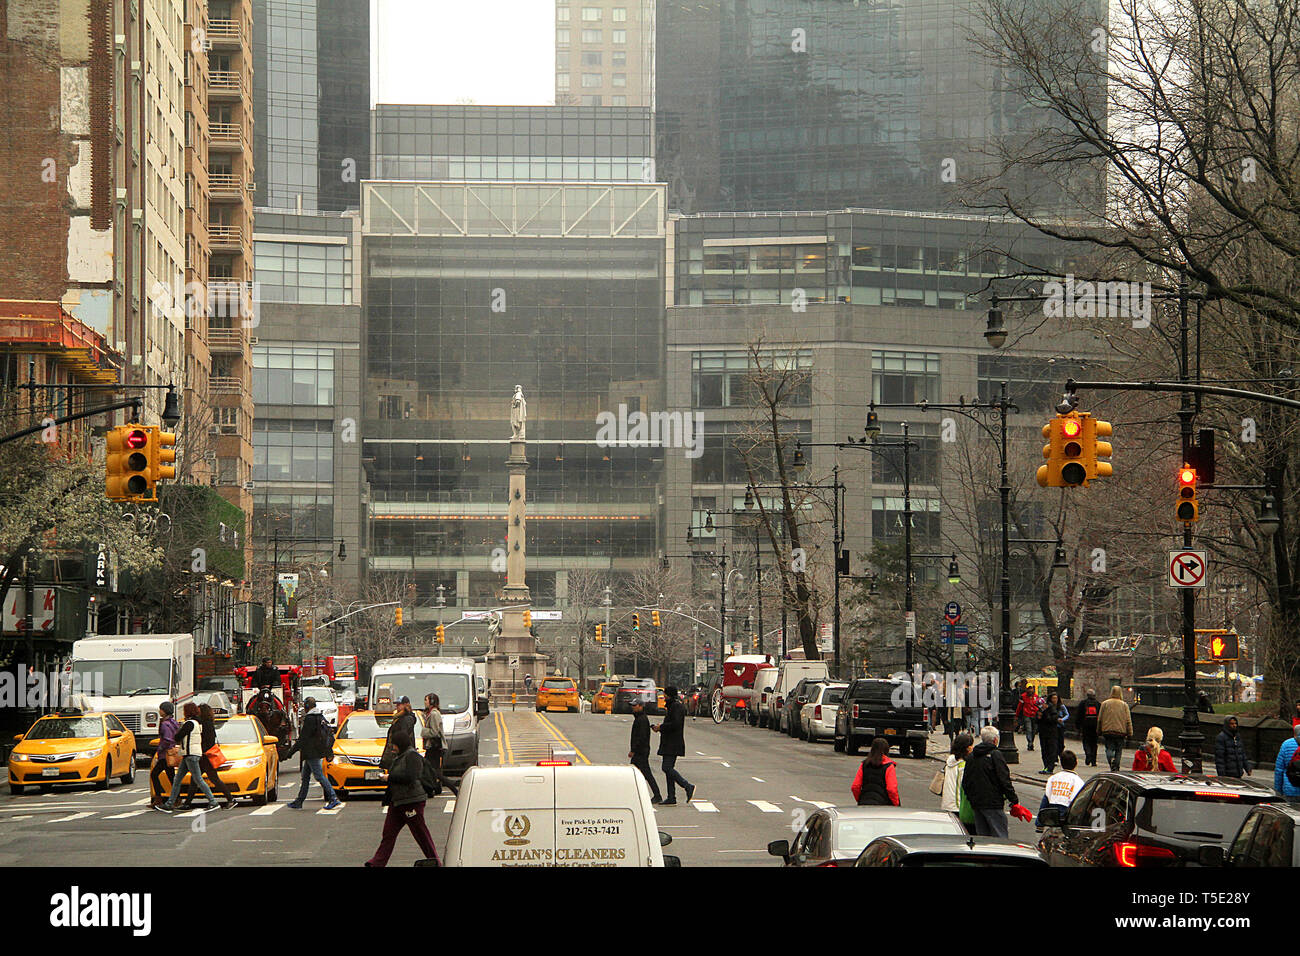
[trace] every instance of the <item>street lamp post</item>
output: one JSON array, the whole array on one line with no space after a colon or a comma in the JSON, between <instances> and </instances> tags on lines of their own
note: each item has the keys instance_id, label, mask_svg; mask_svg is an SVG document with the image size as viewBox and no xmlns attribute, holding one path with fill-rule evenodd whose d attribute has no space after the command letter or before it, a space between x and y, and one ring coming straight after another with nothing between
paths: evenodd
<instances>
[{"instance_id":1,"label":"street lamp post","mask_svg":"<svg viewBox=\"0 0 1300 956\"><path fill-rule=\"evenodd\" d=\"M613 640L610 630L610 615L612 603L612 591L608 585L604 588L603 603L605 610L604 641L605 645L605 679L609 680L612 676L611 671L612 662L611 657L611 647Z\"/></svg>"}]
</instances>

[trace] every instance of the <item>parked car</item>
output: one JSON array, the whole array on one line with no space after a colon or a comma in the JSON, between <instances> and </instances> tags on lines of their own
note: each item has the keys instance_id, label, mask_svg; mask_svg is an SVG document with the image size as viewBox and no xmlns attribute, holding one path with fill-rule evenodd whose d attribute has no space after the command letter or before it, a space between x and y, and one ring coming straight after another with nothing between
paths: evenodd
<instances>
[{"instance_id":1,"label":"parked car","mask_svg":"<svg viewBox=\"0 0 1300 956\"><path fill-rule=\"evenodd\" d=\"M1050 864L1033 845L1008 839L967 836L920 834L879 837L863 849L853 865L859 867L1017 867L1046 868Z\"/></svg>"},{"instance_id":2,"label":"parked car","mask_svg":"<svg viewBox=\"0 0 1300 956\"><path fill-rule=\"evenodd\" d=\"M1200 865L1202 845L1229 846L1253 806L1279 799L1273 790L1240 779L1162 773L1122 771L1101 773L1085 783L1068 807L1049 806L1039 811L1038 824L1045 829L1038 846L1053 866L1163 867Z\"/></svg>"},{"instance_id":3,"label":"parked car","mask_svg":"<svg viewBox=\"0 0 1300 956\"><path fill-rule=\"evenodd\" d=\"M900 680L861 678L849 682L837 710L834 737L834 749L857 755L861 746L868 745L878 736L883 736L904 755L909 751L915 758L925 757L928 738L928 711L921 705L922 691L913 684Z\"/></svg>"},{"instance_id":4,"label":"parked car","mask_svg":"<svg viewBox=\"0 0 1300 956\"><path fill-rule=\"evenodd\" d=\"M800 709L801 738L812 742L833 738L835 734L835 723L838 706L848 686L847 682L825 682L817 685L813 690L807 702Z\"/></svg>"},{"instance_id":5,"label":"parked car","mask_svg":"<svg viewBox=\"0 0 1300 956\"><path fill-rule=\"evenodd\" d=\"M1287 803L1260 803L1252 806L1226 852L1219 844L1209 844L1201 847L1198 855L1201 866L1258 867L1294 867L1300 865L1300 843L1295 839L1297 827L1300 823L1300 807Z\"/></svg>"},{"instance_id":6,"label":"parked car","mask_svg":"<svg viewBox=\"0 0 1300 956\"><path fill-rule=\"evenodd\" d=\"M865 846L881 836L924 833L962 835L966 832L955 814L938 810L875 806L849 806L845 807L818 809L808 817L793 841L779 840L768 844L768 854L781 857L786 866L809 867L850 866Z\"/></svg>"},{"instance_id":7,"label":"parked car","mask_svg":"<svg viewBox=\"0 0 1300 956\"><path fill-rule=\"evenodd\" d=\"M632 713L632 704L638 701L644 704L646 712L651 714L659 712L657 690L654 681L648 678L625 678L615 692L612 713Z\"/></svg>"},{"instance_id":8,"label":"parked car","mask_svg":"<svg viewBox=\"0 0 1300 956\"><path fill-rule=\"evenodd\" d=\"M757 725L761 728L766 728L769 724L771 709L769 698L773 693L779 670L777 666L772 666L759 668L755 675L754 683L757 705Z\"/></svg>"},{"instance_id":9,"label":"parked car","mask_svg":"<svg viewBox=\"0 0 1300 956\"><path fill-rule=\"evenodd\" d=\"M826 676L801 678L792 688L779 714L781 732L793 738L801 737L801 711L804 704L808 702L817 687L829 680Z\"/></svg>"},{"instance_id":10,"label":"parked car","mask_svg":"<svg viewBox=\"0 0 1300 956\"><path fill-rule=\"evenodd\" d=\"M829 679L828 665L825 661L785 660L779 663L776 677L771 690L767 692L767 726L779 732L784 726L781 715L784 704L798 682L805 678Z\"/></svg>"}]
</instances>

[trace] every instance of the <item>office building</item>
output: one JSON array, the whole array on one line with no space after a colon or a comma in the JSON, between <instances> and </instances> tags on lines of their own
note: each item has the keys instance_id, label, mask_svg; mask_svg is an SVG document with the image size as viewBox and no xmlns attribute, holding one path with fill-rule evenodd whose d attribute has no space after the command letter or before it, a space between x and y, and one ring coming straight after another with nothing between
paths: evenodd
<instances>
[{"instance_id":1,"label":"office building","mask_svg":"<svg viewBox=\"0 0 1300 956\"><path fill-rule=\"evenodd\" d=\"M555 0L555 104L575 106L654 107L654 79L655 0Z\"/></svg>"}]
</instances>

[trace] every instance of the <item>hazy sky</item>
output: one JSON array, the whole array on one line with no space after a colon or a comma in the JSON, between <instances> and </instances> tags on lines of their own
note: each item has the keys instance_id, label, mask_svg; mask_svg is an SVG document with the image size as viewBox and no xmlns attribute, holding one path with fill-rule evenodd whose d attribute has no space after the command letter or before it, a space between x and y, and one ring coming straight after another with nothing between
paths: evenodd
<instances>
[{"instance_id":1,"label":"hazy sky","mask_svg":"<svg viewBox=\"0 0 1300 956\"><path fill-rule=\"evenodd\" d=\"M545 105L554 103L554 0L372 0L372 24L372 101L383 103L451 103L470 99L481 105Z\"/></svg>"}]
</instances>

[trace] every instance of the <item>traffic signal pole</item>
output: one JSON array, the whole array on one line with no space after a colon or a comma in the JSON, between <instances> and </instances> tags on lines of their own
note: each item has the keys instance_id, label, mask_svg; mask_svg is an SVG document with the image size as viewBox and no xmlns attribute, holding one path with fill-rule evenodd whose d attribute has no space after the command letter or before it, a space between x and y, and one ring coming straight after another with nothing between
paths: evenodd
<instances>
[{"instance_id":1,"label":"traffic signal pole","mask_svg":"<svg viewBox=\"0 0 1300 956\"><path fill-rule=\"evenodd\" d=\"M1196 695L1196 670L1195 595L1197 589L1185 586L1182 590L1182 606L1184 701L1182 728L1179 738L1182 751L1182 769L1184 773L1202 773L1202 746L1205 740L1200 729ZM1180 330L1180 347L1179 364L1180 382L1187 383L1190 379L1190 365L1187 276L1180 276L1178 294ZM1180 396L1179 416L1183 462L1191 460L1193 444L1193 420L1195 413L1192 394L1184 390ZM1192 523L1185 521L1183 529L1183 548L1191 549L1193 542Z\"/></svg>"}]
</instances>

